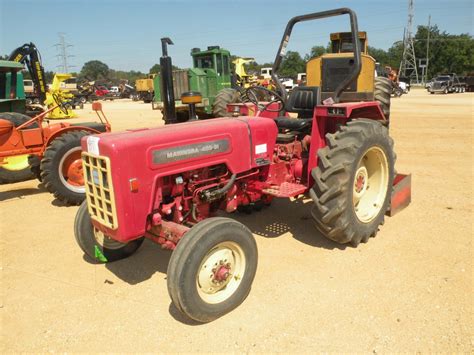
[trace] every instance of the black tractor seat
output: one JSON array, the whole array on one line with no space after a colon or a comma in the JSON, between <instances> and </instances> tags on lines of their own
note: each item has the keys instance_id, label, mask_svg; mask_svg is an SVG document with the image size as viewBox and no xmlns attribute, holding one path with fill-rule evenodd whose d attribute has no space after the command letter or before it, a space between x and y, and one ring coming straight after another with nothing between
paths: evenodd
<instances>
[{"instance_id":1,"label":"black tractor seat","mask_svg":"<svg viewBox=\"0 0 474 355\"><path fill-rule=\"evenodd\" d=\"M279 117L275 119L275 122L280 130L301 131L305 130L307 128L311 128L312 124L312 118L293 118L283 117Z\"/></svg>"},{"instance_id":2,"label":"black tractor seat","mask_svg":"<svg viewBox=\"0 0 474 355\"><path fill-rule=\"evenodd\" d=\"M100 132L106 132L107 130L105 124L98 122L83 122L81 123L75 123L70 125L73 126L81 126L93 129Z\"/></svg>"},{"instance_id":3,"label":"black tractor seat","mask_svg":"<svg viewBox=\"0 0 474 355\"><path fill-rule=\"evenodd\" d=\"M292 92L291 92L285 105L285 111L299 114L297 118L279 117L274 120L280 131L294 131L301 132L312 128L312 120L314 109L320 102L320 88L315 86L304 86L302 87L295 87Z\"/></svg>"}]
</instances>

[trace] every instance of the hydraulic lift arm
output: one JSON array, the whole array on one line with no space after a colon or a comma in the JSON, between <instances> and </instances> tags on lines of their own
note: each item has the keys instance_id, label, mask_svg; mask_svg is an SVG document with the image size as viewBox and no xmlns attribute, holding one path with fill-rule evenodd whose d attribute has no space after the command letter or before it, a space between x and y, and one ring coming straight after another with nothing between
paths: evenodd
<instances>
[{"instance_id":1,"label":"hydraulic lift arm","mask_svg":"<svg viewBox=\"0 0 474 355\"><path fill-rule=\"evenodd\" d=\"M12 52L9 57L8 60L22 63L26 65L33 81L35 85L35 89L42 103L46 100L46 94L47 90L45 82L45 75L43 66L42 66L40 53L34 44L30 42L23 45L24 46L19 47Z\"/></svg>"}]
</instances>

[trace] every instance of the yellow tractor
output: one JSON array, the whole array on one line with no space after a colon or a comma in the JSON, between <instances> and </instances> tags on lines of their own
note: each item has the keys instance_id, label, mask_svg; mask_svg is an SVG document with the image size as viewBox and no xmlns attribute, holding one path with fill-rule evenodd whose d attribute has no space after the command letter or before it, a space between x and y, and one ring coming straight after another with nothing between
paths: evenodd
<instances>
[{"instance_id":1,"label":"yellow tractor","mask_svg":"<svg viewBox=\"0 0 474 355\"><path fill-rule=\"evenodd\" d=\"M51 86L46 95L45 105L49 108L59 105L58 107L53 110L49 113L48 118L53 119L58 119L73 118L78 116L73 112L69 105L63 104L74 99L74 95L67 90L61 88L61 83L68 79L69 79L73 76L70 74L66 74L56 73L53 79L53 82Z\"/></svg>"},{"instance_id":2,"label":"yellow tractor","mask_svg":"<svg viewBox=\"0 0 474 355\"><path fill-rule=\"evenodd\" d=\"M239 57L232 61L235 67L236 83L239 87L246 88L257 84L258 79L255 75L251 75L247 74L245 68L245 64L247 64L255 61L255 59L249 57L243 58L244 57Z\"/></svg>"},{"instance_id":3,"label":"yellow tractor","mask_svg":"<svg viewBox=\"0 0 474 355\"><path fill-rule=\"evenodd\" d=\"M253 86L262 86L270 90L274 90L275 86L270 79L263 78L262 76L251 75L246 72L244 65L255 61L255 59L250 57L238 57L233 61L236 80L236 86L243 89L246 89ZM271 99L265 95L264 92L259 91L257 94L258 98L263 101ZM244 91L241 91L242 98L245 102L246 99Z\"/></svg>"},{"instance_id":4,"label":"yellow tractor","mask_svg":"<svg viewBox=\"0 0 474 355\"><path fill-rule=\"evenodd\" d=\"M317 86L321 88L321 99L324 100L330 97L334 92L338 84L342 82L349 74L352 70L354 63L352 36L351 32L339 32L330 34L331 46L331 51L308 61L306 68L308 86ZM360 41L362 67L358 79L348 86L340 96L340 102L369 101L375 100L379 102L386 118L388 119L390 111L390 100L392 89L392 85L389 79L376 76L376 60L368 54L368 44L366 32L358 32L358 37Z\"/></svg>"}]
</instances>

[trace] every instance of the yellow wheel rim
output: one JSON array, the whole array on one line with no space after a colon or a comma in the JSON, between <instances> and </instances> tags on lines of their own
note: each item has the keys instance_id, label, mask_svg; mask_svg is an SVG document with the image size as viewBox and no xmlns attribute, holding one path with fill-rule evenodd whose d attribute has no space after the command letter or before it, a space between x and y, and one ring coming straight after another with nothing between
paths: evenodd
<instances>
[{"instance_id":1,"label":"yellow wheel rim","mask_svg":"<svg viewBox=\"0 0 474 355\"><path fill-rule=\"evenodd\" d=\"M388 189L389 173L389 169L387 157L381 148L374 146L367 150L360 161L354 178L353 193L353 205L357 218L364 223L370 223L379 213L384 204Z\"/></svg>"},{"instance_id":2,"label":"yellow wheel rim","mask_svg":"<svg viewBox=\"0 0 474 355\"><path fill-rule=\"evenodd\" d=\"M196 276L196 284L199 295L204 302L212 304L220 303L226 300L232 296L239 286L245 273L246 260L244 252L238 244L230 241L226 241L217 245L206 254L202 261Z\"/></svg>"},{"instance_id":3,"label":"yellow wheel rim","mask_svg":"<svg viewBox=\"0 0 474 355\"><path fill-rule=\"evenodd\" d=\"M23 170L29 167L28 160L28 155L20 155L22 156L17 156L4 158L4 162L6 162L5 164L1 164L0 167L10 171L18 171Z\"/></svg>"}]
</instances>

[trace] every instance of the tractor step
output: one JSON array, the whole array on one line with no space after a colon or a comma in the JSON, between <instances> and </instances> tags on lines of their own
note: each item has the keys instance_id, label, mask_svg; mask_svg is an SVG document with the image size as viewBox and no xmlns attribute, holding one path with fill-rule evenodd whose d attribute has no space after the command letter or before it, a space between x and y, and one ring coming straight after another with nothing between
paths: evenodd
<instances>
[{"instance_id":1,"label":"tractor step","mask_svg":"<svg viewBox=\"0 0 474 355\"><path fill-rule=\"evenodd\" d=\"M265 194L270 195L276 197L284 197L286 198L291 197L295 197L299 195L304 193L308 188L304 185L298 184L285 182L280 185L276 185L261 191Z\"/></svg>"}]
</instances>

